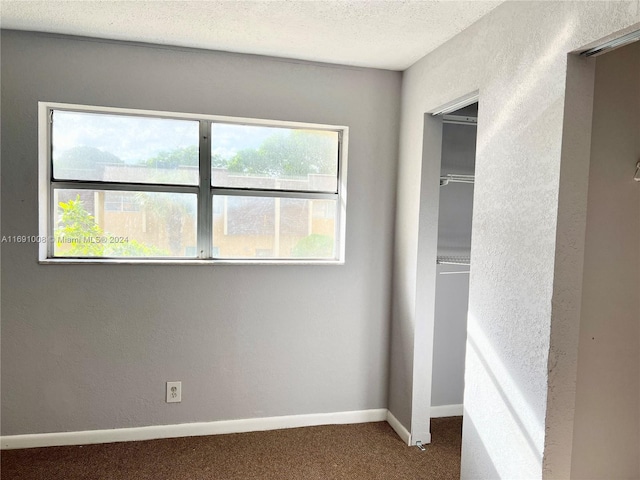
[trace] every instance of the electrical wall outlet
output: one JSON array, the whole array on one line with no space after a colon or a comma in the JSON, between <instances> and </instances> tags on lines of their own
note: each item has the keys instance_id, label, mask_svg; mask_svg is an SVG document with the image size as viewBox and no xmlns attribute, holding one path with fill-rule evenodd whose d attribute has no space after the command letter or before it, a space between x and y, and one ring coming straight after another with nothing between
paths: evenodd
<instances>
[{"instance_id":1,"label":"electrical wall outlet","mask_svg":"<svg viewBox=\"0 0 640 480\"><path fill-rule=\"evenodd\" d=\"M175 381L171 382L166 382L166 403L177 403L181 402L181 381Z\"/></svg>"}]
</instances>

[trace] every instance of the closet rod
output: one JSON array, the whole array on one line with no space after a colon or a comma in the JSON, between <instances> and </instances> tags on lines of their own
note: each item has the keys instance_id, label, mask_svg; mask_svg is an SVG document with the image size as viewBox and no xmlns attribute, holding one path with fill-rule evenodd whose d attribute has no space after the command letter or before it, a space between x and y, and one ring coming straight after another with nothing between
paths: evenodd
<instances>
[{"instance_id":1,"label":"closet rod","mask_svg":"<svg viewBox=\"0 0 640 480\"><path fill-rule=\"evenodd\" d=\"M444 186L450 183L462 183L473 184L475 180L474 175L450 174L448 174L440 177L440 186Z\"/></svg>"},{"instance_id":2,"label":"closet rod","mask_svg":"<svg viewBox=\"0 0 640 480\"><path fill-rule=\"evenodd\" d=\"M477 117L458 115L443 115L443 123L449 124L468 125L477 126Z\"/></svg>"},{"instance_id":3,"label":"closet rod","mask_svg":"<svg viewBox=\"0 0 640 480\"><path fill-rule=\"evenodd\" d=\"M598 46L582 52L580 55L583 56L588 57L601 54L618 47L632 43L636 41L640 40L640 29L635 31L627 34Z\"/></svg>"},{"instance_id":4,"label":"closet rod","mask_svg":"<svg viewBox=\"0 0 640 480\"><path fill-rule=\"evenodd\" d=\"M446 256L438 256L436 262L437 264L448 265L457 265L470 266L470 257Z\"/></svg>"}]
</instances>

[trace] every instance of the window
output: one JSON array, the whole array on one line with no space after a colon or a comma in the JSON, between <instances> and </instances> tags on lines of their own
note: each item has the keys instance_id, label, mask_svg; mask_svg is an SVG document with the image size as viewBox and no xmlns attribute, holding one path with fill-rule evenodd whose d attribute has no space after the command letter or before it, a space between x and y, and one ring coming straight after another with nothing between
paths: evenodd
<instances>
[{"instance_id":1,"label":"window","mask_svg":"<svg viewBox=\"0 0 640 480\"><path fill-rule=\"evenodd\" d=\"M40 236L49 240L40 245L40 260L46 262L136 262L180 261L200 263L221 262L311 262L338 263L344 261L344 243L347 127L210 116L46 103L40 102Z\"/></svg>"}]
</instances>

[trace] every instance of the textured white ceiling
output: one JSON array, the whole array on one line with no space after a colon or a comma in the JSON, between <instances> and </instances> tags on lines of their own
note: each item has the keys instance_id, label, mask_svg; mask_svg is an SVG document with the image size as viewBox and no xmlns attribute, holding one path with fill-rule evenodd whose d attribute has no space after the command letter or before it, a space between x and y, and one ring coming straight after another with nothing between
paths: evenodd
<instances>
[{"instance_id":1,"label":"textured white ceiling","mask_svg":"<svg viewBox=\"0 0 640 480\"><path fill-rule=\"evenodd\" d=\"M277 0L248 1L244 0L210 1L116 1L110 0L88 1L61 1L1 0L0 25L4 28L58 33L265 55L350 65L398 70L404 70L420 58L463 30L502 2L498 1L443 1L425 0L395 1L353 1L349 0L297 1Z\"/></svg>"}]
</instances>

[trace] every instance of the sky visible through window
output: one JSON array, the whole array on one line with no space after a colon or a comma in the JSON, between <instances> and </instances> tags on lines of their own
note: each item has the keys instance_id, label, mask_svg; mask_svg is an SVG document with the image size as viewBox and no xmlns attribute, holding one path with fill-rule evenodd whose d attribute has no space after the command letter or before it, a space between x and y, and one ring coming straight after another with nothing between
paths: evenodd
<instances>
[{"instance_id":1,"label":"sky visible through window","mask_svg":"<svg viewBox=\"0 0 640 480\"><path fill-rule=\"evenodd\" d=\"M154 118L134 116L99 114L81 112L55 111L53 128L54 150L54 158L75 147L82 146L91 147L113 154L127 164L142 163L162 152L198 145L199 126L198 121ZM212 153L227 159L231 158L240 150L248 148L258 148L266 138L280 132L288 132L283 128L265 127L215 123L213 127L213 138Z\"/></svg>"}]
</instances>

